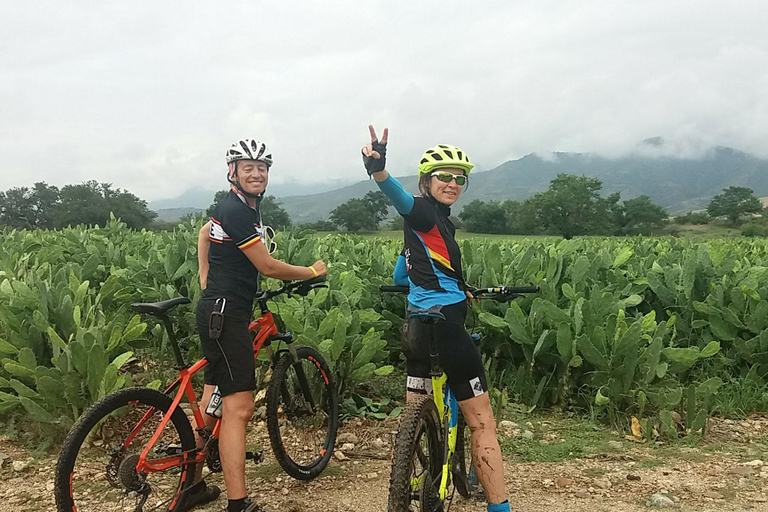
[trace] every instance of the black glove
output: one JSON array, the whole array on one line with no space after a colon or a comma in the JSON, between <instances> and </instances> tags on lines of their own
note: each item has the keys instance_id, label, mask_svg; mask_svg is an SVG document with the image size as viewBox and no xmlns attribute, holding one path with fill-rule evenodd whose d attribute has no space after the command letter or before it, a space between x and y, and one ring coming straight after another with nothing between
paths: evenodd
<instances>
[{"instance_id":1,"label":"black glove","mask_svg":"<svg viewBox=\"0 0 768 512\"><path fill-rule=\"evenodd\" d=\"M386 143L381 144L378 140L372 143L372 150L378 152L380 156L380 158L369 157L363 154L363 162L369 176L370 176L375 172L379 172L385 169L386 163Z\"/></svg>"}]
</instances>

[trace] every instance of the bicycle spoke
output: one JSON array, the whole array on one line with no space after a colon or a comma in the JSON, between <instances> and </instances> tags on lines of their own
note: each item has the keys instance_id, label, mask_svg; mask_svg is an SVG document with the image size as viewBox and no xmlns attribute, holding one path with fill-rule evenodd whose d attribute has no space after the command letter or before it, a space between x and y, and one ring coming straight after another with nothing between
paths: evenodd
<instances>
[{"instance_id":1,"label":"bicycle spoke","mask_svg":"<svg viewBox=\"0 0 768 512\"><path fill-rule=\"evenodd\" d=\"M268 428L273 449L280 465L294 478L307 480L316 477L325 466L330 457L337 426L337 407L334 389L328 377L329 372L321 357L315 350L308 347L299 347L296 352L299 361L295 363L291 355L285 354L276 364L271 385L268 391Z\"/></svg>"},{"instance_id":2,"label":"bicycle spoke","mask_svg":"<svg viewBox=\"0 0 768 512\"><path fill-rule=\"evenodd\" d=\"M151 471L137 474L135 469L144 448L155 433L165 413L163 408L144 402L145 399L171 402L166 396L154 391L133 389L123 392L115 398L108 397L103 404L98 403L78 427L77 436L61 451L64 460L57 469L57 486L64 489L79 512L114 511L138 511L165 510L177 499L183 484L188 483L194 470L177 465L161 471ZM147 455L147 461L173 460L173 454L182 453L182 446L194 450L194 442L188 423L184 438L181 438L174 422L170 422L162 432L153 450ZM186 416L179 412L179 421L186 421Z\"/></svg>"}]
</instances>

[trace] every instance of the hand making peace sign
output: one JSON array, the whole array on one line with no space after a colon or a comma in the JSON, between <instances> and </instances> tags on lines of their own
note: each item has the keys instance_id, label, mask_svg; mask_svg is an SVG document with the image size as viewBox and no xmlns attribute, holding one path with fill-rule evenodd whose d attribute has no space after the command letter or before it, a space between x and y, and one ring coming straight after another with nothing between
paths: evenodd
<instances>
[{"instance_id":1,"label":"hand making peace sign","mask_svg":"<svg viewBox=\"0 0 768 512\"><path fill-rule=\"evenodd\" d=\"M375 130L373 126L369 124L369 129L371 142L362 148L363 161L369 176L377 172L385 170L386 162L386 147L388 139L388 128L384 128L381 141L379 141Z\"/></svg>"}]
</instances>

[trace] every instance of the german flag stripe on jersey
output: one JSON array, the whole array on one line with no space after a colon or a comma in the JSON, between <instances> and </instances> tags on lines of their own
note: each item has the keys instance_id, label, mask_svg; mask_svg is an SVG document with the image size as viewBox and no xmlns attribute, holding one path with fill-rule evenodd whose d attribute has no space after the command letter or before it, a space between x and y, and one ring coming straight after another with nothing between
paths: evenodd
<instances>
[{"instance_id":1,"label":"german flag stripe on jersey","mask_svg":"<svg viewBox=\"0 0 768 512\"><path fill-rule=\"evenodd\" d=\"M436 225L432 229L427 232L417 232L427 249L428 253L431 258L452 271L454 270L451 265L449 253L444 241Z\"/></svg>"},{"instance_id":2,"label":"german flag stripe on jersey","mask_svg":"<svg viewBox=\"0 0 768 512\"><path fill-rule=\"evenodd\" d=\"M256 243L260 241L261 241L261 237L255 234L253 238L248 239L237 246L241 250L247 249L247 248L252 246Z\"/></svg>"}]
</instances>

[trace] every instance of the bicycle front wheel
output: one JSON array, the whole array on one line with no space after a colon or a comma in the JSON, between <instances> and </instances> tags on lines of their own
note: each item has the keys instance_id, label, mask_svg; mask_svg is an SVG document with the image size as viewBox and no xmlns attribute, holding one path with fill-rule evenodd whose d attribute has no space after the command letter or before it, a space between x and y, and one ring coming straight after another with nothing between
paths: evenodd
<instances>
[{"instance_id":1,"label":"bicycle front wheel","mask_svg":"<svg viewBox=\"0 0 768 512\"><path fill-rule=\"evenodd\" d=\"M438 489L440 482L443 446L440 422L437 409L431 396L417 396L407 406L400 423L395 444L389 490L389 511L394 512L421 512L441 510Z\"/></svg>"},{"instance_id":2,"label":"bicycle front wheel","mask_svg":"<svg viewBox=\"0 0 768 512\"><path fill-rule=\"evenodd\" d=\"M311 480L322 472L331 458L338 428L338 409L337 396L328 366L321 354L311 347L301 346L296 348L297 362L289 352L283 353L276 363L267 393L267 425L271 445L277 461L286 473L299 480Z\"/></svg>"},{"instance_id":3,"label":"bicycle front wheel","mask_svg":"<svg viewBox=\"0 0 768 512\"><path fill-rule=\"evenodd\" d=\"M56 504L58 512L135 511L176 511L183 498L183 491L193 483L195 464L173 465L162 471L137 474L136 467L143 449L154 434L161 420L172 404L171 398L158 391L146 388L130 388L108 395L85 412L67 436L59 456L54 479ZM183 410L177 407L147 460L167 458L194 450L195 440L191 426Z\"/></svg>"}]
</instances>

